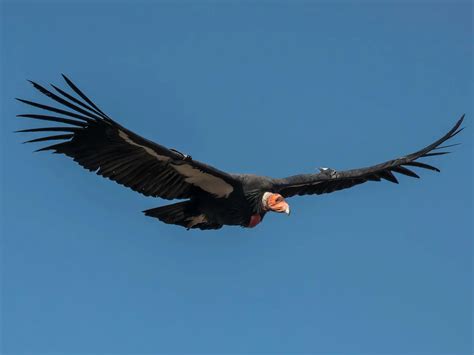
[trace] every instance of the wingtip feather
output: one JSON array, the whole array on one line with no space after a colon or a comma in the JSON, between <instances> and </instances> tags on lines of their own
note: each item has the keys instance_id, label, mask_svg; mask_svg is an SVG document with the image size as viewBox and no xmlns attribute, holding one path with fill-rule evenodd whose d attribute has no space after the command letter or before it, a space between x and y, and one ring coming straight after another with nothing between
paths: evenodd
<instances>
[{"instance_id":1,"label":"wingtip feather","mask_svg":"<svg viewBox=\"0 0 474 355\"><path fill-rule=\"evenodd\" d=\"M445 152L430 152L423 155L420 157L426 157L442 155L450 154L453 152L447 151Z\"/></svg>"}]
</instances>

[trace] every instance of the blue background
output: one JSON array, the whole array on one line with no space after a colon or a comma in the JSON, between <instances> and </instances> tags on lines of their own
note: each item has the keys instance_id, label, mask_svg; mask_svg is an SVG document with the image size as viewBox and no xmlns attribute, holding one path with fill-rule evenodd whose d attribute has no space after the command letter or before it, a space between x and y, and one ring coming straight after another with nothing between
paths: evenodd
<instances>
[{"instance_id":1,"label":"blue background","mask_svg":"<svg viewBox=\"0 0 474 355\"><path fill-rule=\"evenodd\" d=\"M236 2L86 2L78 3L9 1L2 4L2 270L2 353L261 353L471 353L472 206L472 6L470 2ZM441 174L423 170L421 181L401 176L399 185L373 182L331 195L291 198L292 216L270 215L254 230L231 227L209 232L189 231L143 216L140 211L168 203L158 199L147 198L79 168L66 157L31 152L39 146L19 144L32 136L13 135L12 131L36 125L14 115L36 111L13 100L17 97L49 102L24 80L61 84L60 72L66 73L107 113L133 131L230 172L246 172L278 177L314 171L319 165L342 169L366 166L412 152L444 134L465 111L468 129L456 138L455 154L425 160L443 169Z\"/></svg>"}]
</instances>

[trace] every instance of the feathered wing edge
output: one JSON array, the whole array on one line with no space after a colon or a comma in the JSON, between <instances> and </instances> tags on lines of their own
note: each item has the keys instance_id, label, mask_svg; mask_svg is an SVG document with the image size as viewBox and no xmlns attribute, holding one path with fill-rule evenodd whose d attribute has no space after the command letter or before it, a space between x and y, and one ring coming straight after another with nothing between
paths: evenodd
<instances>
[{"instance_id":1,"label":"feathered wing edge","mask_svg":"<svg viewBox=\"0 0 474 355\"><path fill-rule=\"evenodd\" d=\"M73 112L19 98L15 99L30 106L59 114L70 118L57 116L34 114L20 114L16 117L29 118L67 124L73 126L49 127L42 128L26 129L15 131L15 133L34 132L52 132L56 131L71 132L70 134L48 136L23 142L28 143L52 140L66 140L72 138L75 132L78 132L92 123L96 123L102 121L114 122L105 114L83 93L72 83L73 82L62 73L62 76L71 89L86 102L82 102L71 95L60 89L52 84L51 85L57 92L67 98L68 101L48 90L34 81L28 80L36 89L53 100L75 111ZM54 150L57 144L44 147L35 151Z\"/></svg>"},{"instance_id":2,"label":"feathered wing edge","mask_svg":"<svg viewBox=\"0 0 474 355\"><path fill-rule=\"evenodd\" d=\"M460 127L465 117L464 113L451 130L438 140L418 151L400 158L391 160L384 163L365 168L349 170L340 172L330 169L317 174L304 174L292 176L284 179L275 179L275 190L279 192L286 197L290 197L296 195L319 194L328 193L347 188L369 181L377 181L386 180L395 183L399 183L394 173L405 175L410 177L419 178L418 174L408 168L409 167L420 168L440 172L438 168L422 162L417 159L433 156L449 154L449 151L442 150L459 144L454 144L442 146L443 143L451 139L461 132L464 128Z\"/></svg>"},{"instance_id":3,"label":"feathered wing edge","mask_svg":"<svg viewBox=\"0 0 474 355\"><path fill-rule=\"evenodd\" d=\"M213 167L195 160L188 156L145 139L127 129L111 119L68 78L63 74L64 79L69 87L79 98L68 93L51 84L55 92L49 90L35 82L29 81L41 93L63 106L59 108L17 98L21 102L39 109L45 110L48 114L26 114L16 115L19 117L65 124L64 126L24 129L16 132L59 132L63 134L55 134L26 141L25 143L44 142L59 140L60 142L37 149L36 151L51 151L68 155L85 168L145 195L171 199L192 197L196 189L220 196L227 196L233 189L236 183L232 176Z\"/></svg>"}]
</instances>

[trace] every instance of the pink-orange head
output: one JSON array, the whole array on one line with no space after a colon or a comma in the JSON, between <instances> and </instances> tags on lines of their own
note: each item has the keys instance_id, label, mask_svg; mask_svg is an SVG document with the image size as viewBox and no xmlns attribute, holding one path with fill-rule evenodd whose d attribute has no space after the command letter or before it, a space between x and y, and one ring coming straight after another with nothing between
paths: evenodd
<instances>
[{"instance_id":1,"label":"pink-orange head","mask_svg":"<svg viewBox=\"0 0 474 355\"><path fill-rule=\"evenodd\" d=\"M288 204L285 200L281 194L275 193L266 192L263 197L263 205L264 209L275 212L280 213L286 213L288 216L290 213L290 208Z\"/></svg>"}]
</instances>

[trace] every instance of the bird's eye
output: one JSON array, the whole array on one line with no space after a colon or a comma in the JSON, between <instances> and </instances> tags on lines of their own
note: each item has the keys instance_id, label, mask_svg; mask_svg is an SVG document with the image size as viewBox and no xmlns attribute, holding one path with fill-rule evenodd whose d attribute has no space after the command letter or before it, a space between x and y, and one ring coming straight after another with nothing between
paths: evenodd
<instances>
[{"instance_id":1,"label":"bird's eye","mask_svg":"<svg viewBox=\"0 0 474 355\"><path fill-rule=\"evenodd\" d=\"M278 203L282 202L283 198L280 196L279 195L276 199L276 203Z\"/></svg>"}]
</instances>

